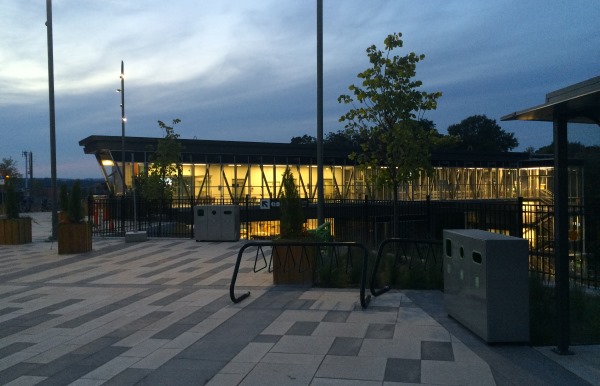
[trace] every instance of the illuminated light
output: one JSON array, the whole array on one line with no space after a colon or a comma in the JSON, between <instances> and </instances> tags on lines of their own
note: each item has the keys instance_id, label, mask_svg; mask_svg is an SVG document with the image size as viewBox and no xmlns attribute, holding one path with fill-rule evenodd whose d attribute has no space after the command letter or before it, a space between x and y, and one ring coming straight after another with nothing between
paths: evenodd
<instances>
[{"instance_id":1,"label":"illuminated light","mask_svg":"<svg viewBox=\"0 0 600 386\"><path fill-rule=\"evenodd\" d=\"M125 117L122 118L123 122L127 122L127 118Z\"/></svg>"},{"instance_id":2,"label":"illuminated light","mask_svg":"<svg viewBox=\"0 0 600 386\"><path fill-rule=\"evenodd\" d=\"M102 160L102 165L105 166L114 166L114 162L111 160Z\"/></svg>"}]
</instances>

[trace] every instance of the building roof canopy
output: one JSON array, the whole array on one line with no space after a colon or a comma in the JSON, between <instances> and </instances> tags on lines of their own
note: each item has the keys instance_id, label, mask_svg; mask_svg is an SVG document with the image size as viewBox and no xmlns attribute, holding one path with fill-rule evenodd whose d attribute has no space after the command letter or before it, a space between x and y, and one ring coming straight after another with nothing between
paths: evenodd
<instances>
[{"instance_id":1,"label":"building roof canopy","mask_svg":"<svg viewBox=\"0 0 600 386\"><path fill-rule=\"evenodd\" d=\"M542 121L553 122L555 118L562 116L566 118L569 122L591 124L600 124L600 76L557 90L546 95L546 100L544 104L532 107L500 117L502 121L515 120Z\"/></svg>"}]
</instances>

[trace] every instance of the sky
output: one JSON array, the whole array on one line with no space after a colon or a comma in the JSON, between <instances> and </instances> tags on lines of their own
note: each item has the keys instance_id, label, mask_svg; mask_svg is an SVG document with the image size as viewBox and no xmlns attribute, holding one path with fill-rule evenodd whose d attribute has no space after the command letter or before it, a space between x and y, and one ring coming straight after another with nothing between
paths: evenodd
<instances>
[{"instance_id":1,"label":"sky","mask_svg":"<svg viewBox=\"0 0 600 386\"><path fill-rule=\"evenodd\" d=\"M181 0L54 0L52 4L56 124L57 174L59 178L101 178L101 171L92 155L85 155L77 142L91 135L121 135L120 64L125 63L125 90L126 136L160 137L164 134L156 122L182 119L174 130L183 138L277 142L288 143L292 137L317 134L316 0L239 0L217 1ZM447 127L475 114L494 119L505 131L514 133L520 144L516 151L545 146L552 142L552 124L539 122L500 122L501 116L543 103L547 93L600 75L600 5L597 0L453 0L324 0L323 19L324 132L343 130L339 118L349 107L337 102L337 96L348 93L348 85L359 84L358 73L370 67L365 49L374 44L382 49L386 35L396 32L403 33L404 47L395 54L422 53L426 58L418 64L416 79L423 81L422 91L443 93L436 110L427 112L424 117L434 122L438 131L445 134ZM33 152L33 177L50 177L50 141L46 1L0 0L0 158L12 158L24 174L25 162L22 151ZM600 127L588 125L569 125L569 140L600 146Z\"/></svg>"}]
</instances>

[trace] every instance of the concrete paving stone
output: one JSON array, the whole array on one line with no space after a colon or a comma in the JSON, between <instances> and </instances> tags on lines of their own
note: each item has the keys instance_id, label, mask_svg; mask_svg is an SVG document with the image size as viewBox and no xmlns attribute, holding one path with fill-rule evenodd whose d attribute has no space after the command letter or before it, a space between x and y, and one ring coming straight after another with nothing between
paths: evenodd
<instances>
[{"instance_id":1,"label":"concrete paving stone","mask_svg":"<svg viewBox=\"0 0 600 386\"><path fill-rule=\"evenodd\" d=\"M242 381L246 374L230 374L218 373L211 378L204 386L227 386L238 385Z\"/></svg>"},{"instance_id":2,"label":"concrete paving stone","mask_svg":"<svg viewBox=\"0 0 600 386\"><path fill-rule=\"evenodd\" d=\"M284 310L276 320L277 321L294 321L292 322L301 321L307 321L320 322L327 315L327 311L323 311L321 310L317 311L311 310Z\"/></svg>"},{"instance_id":3,"label":"concrete paving stone","mask_svg":"<svg viewBox=\"0 0 600 386\"><path fill-rule=\"evenodd\" d=\"M309 385L317 369L316 365L313 367L305 365L273 363L261 363L255 366L249 374L240 382L239 386L255 386L259 385L270 386L276 386L287 385L292 386L297 385L301 386Z\"/></svg>"},{"instance_id":4,"label":"concrete paving stone","mask_svg":"<svg viewBox=\"0 0 600 386\"><path fill-rule=\"evenodd\" d=\"M347 323L325 322L321 322L316 328L313 333L312 336L335 337L347 337L364 338L369 327L369 323Z\"/></svg>"},{"instance_id":5,"label":"concrete paving stone","mask_svg":"<svg viewBox=\"0 0 600 386\"><path fill-rule=\"evenodd\" d=\"M324 317L323 317L322 321L327 322L339 322L341 323L346 322L351 312L347 311L328 311Z\"/></svg>"},{"instance_id":6,"label":"concrete paving stone","mask_svg":"<svg viewBox=\"0 0 600 386\"><path fill-rule=\"evenodd\" d=\"M144 378L153 371L149 369L143 369L127 368L108 380L104 381L103 386L113 386L134 385Z\"/></svg>"},{"instance_id":7,"label":"concrete paving stone","mask_svg":"<svg viewBox=\"0 0 600 386\"><path fill-rule=\"evenodd\" d=\"M285 335L291 335L310 336L320 324L319 322L296 321L286 332Z\"/></svg>"},{"instance_id":8,"label":"concrete paving stone","mask_svg":"<svg viewBox=\"0 0 600 386\"><path fill-rule=\"evenodd\" d=\"M363 339L358 338L346 337L335 337L334 341L327 354L329 355L346 356L356 356L359 354Z\"/></svg>"},{"instance_id":9,"label":"concrete paving stone","mask_svg":"<svg viewBox=\"0 0 600 386\"><path fill-rule=\"evenodd\" d=\"M566 369L575 373L588 382L596 386L600 385L600 346L596 345L591 345L587 346L583 345L571 346L571 349L574 355L558 355L553 351L554 347L541 347L535 348L541 353L559 364Z\"/></svg>"},{"instance_id":10,"label":"concrete paving stone","mask_svg":"<svg viewBox=\"0 0 600 386\"><path fill-rule=\"evenodd\" d=\"M12 343L11 343L6 346L0 348L0 361L3 358L18 352L23 351L35 344L36 343L28 342L14 342Z\"/></svg>"},{"instance_id":11,"label":"concrete paving stone","mask_svg":"<svg viewBox=\"0 0 600 386\"><path fill-rule=\"evenodd\" d=\"M355 380L376 381L382 382L384 378L387 358L381 357L363 357L341 356L327 355L318 369L315 375L316 378L324 378L347 379Z\"/></svg>"},{"instance_id":12,"label":"concrete paving stone","mask_svg":"<svg viewBox=\"0 0 600 386\"><path fill-rule=\"evenodd\" d=\"M451 335L445 328L440 325L415 325L405 321L397 323L394 332L394 339L403 339L407 337L411 337L419 340L434 341L442 341L447 342L451 341Z\"/></svg>"},{"instance_id":13,"label":"concrete paving stone","mask_svg":"<svg viewBox=\"0 0 600 386\"><path fill-rule=\"evenodd\" d=\"M80 378L69 384L69 386L99 386L103 384L105 380L95 379L84 378Z\"/></svg>"},{"instance_id":14,"label":"concrete paving stone","mask_svg":"<svg viewBox=\"0 0 600 386\"><path fill-rule=\"evenodd\" d=\"M381 381L352 380L346 379L321 378L315 377L310 384L312 386L380 386L382 385ZM384 382L383 386L393 386L394 384ZM404 384L395 384L401 386L410 386L412 385L402 383Z\"/></svg>"},{"instance_id":15,"label":"concrete paving stone","mask_svg":"<svg viewBox=\"0 0 600 386\"><path fill-rule=\"evenodd\" d=\"M86 380L97 380L106 381L114 377L123 371L127 369L132 365L139 361L139 357L122 355L116 357L94 369L83 376L81 379Z\"/></svg>"},{"instance_id":16,"label":"concrete paving stone","mask_svg":"<svg viewBox=\"0 0 600 386\"><path fill-rule=\"evenodd\" d=\"M369 309L365 310L360 310L351 312L346 321L348 323L371 323L392 324L396 323L397 319L397 309L392 312L381 312Z\"/></svg>"},{"instance_id":17,"label":"concrete paving stone","mask_svg":"<svg viewBox=\"0 0 600 386\"><path fill-rule=\"evenodd\" d=\"M393 324L369 323L367 331L364 338L373 339L393 339L394 333L396 326Z\"/></svg>"},{"instance_id":18,"label":"concrete paving stone","mask_svg":"<svg viewBox=\"0 0 600 386\"><path fill-rule=\"evenodd\" d=\"M219 374L240 374L245 375L249 373L255 366L257 362L239 362L229 361L219 372Z\"/></svg>"},{"instance_id":19,"label":"concrete paving stone","mask_svg":"<svg viewBox=\"0 0 600 386\"><path fill-rule=\"evenodd\" d=\"M409 323L413 325L425 325L440 326L439 323L420 308L416 307L402 307L398 309L398 322L402 322Z\"/></svg>"},{"instance_id":20,"label":"concrete paving stone","mask_svg":"<svg viewBox=\"0 0 600 386\"><path fill-rule=\"evenodd\" d=\"M34 376L22 376L10 382L6 383L3 384L6 386L32 386L37 384L40 383L46 379L48 379L46 377Z\"/></svg>"},{"instance_id":21,"label":"concrete paving stone","mask_svg":"<svg viewBox=\"0 0 600 386\"><path fill-rule=\"evenodd\" d=\"M475 384L470 380L474 378L472 373L464 372L460 365L455 362L443 361L429 361L425 360L421 362L421 378L422 382L443 385L464 385ZM479 384L484 385L485 379L480 381L484 383L479 383L479 378L476 383Z\"/></svg>"},{"instance_id":22,"label":"concrete paving stone","mask_svg":"<svg viewBox=\"0 0 600 386\"><path fill-rule=\"evenodd\" d=\"M48 378L40 383L43 385L68 385L77 380L87 373L94 369L89 366L84 366L76 364L69 367L62 371L56 373L51 376L47 377Z\"/></svg>"},{"instance_id":23,"label":"concrete paving stone","mask_svg":"<svg viewBox=\"0 0 600 386\"><path fill-rule=\"evenodd\" d=\"M167 348L184 349L190 346L205 336L209 332L198 332L186 331L181 334L177 337L172 340L168 341L162 348Z\"/></svg>"},{"instance_id":24,"label":"concrete paving stone","mask_svg":"<svg viewBox=\"0 0 600 386\"><path fill-rule=\"evenodd\" d=\"M452 344L453 343L447 342L425 341L421 341L421 360L447 361L454 361L454 358Z\"/></svg>"},{"instance_id":25,"label":"concrete paving stone","mask_svg":"<svg viewBox=\"0 0 600 386\"><path fill-rule=\"evenodd\" d=\"M327 353L334 341L334 337L316 336L282 336L282 337L271 350L271 352L276 352L285 353L323 355Z\"/></svg>"},{"instance_id":26,"label":"concrete paving stone","mask_svg":"<svg viewBox=\"0 0 600 386\"><path fill-rule=\"evenodd\" d=\"M163 365L169 361L182 352L182 349L173 349L159 348L144 358L133 364L129 367L135 368L156 369Z\"/></svg>"},{"instance_id":27,"label":"concrete paving stone","mask_svg":"<svg viewBox=\"0 0 600 386\"><path fill-rule=\"evenodd\" d=\"M0 361L0 379L4 379L3 372L12 367L22 364L30 358L36 355L30 352L19 351L5 357ZM34 368L38 364L33 363L26 363Z\"/></svg>"},{"instance_id":28,"label":"concrete paving stone","mask_svg":"<svg viewBox=\"0 0 600 386\"><path fill-rule=\"evenodd\" d=\"M235 356L231 360L231 362L241 362L258 363L269 351L274 345L273 343L264 343L250 342Z\"/></svg>"},{"instance_id":29,"label":"concrete paving stone","mask_svg":"<svg viewBox=\"0 0 600 386\"><path fill-rule=\"evenodd\" d=\"M78 348L82 346L80 345L63 344L63 345L56 346L44 352L38 354L28 359L27 362L32 363L37 363L42 364L49 363L63 356L71 353Z\"/></svg>"},{"instance_id":30,"label":"concrete paving stone","mask_svg":"<svg viewBox=\"0 0 600 386\"><path fill-rule=\"evenodd\" d=\"M216 375L221 368L225 365L226 361L204 360L193 360L177 358L169 361L159 368L146 376L137 383L138 386L147 385L151 386L162 385L203 385Z\"/></svg>"},{"instance_id":31,"label":"concrete paving stone","mask_svg":"<svg viewBox=\"0 0 600 386\"><path fill-rule=\"evenodd\" d=\"M127 357L133 357L142 358L147 356L158 349L162 347L171 341L164 339L154 339L150 338L150 339L145 340L123 352L122 356Z\"/></svg>"},{"instance_id":32,"label":"concrete paving stone","mask_svg":"<svg viewBox=\"0 0 600 386\"><path fill-rule=\"evenodd\" d=\"M388 358L385 371L384 381L389 382L414 383L421 383L421 361L419 360L399 358Z\"/></svg>"},{"instance_id":33,"label":"concrete paving stone","mask_svg":"<svg viewBox=\"0 0 600 386\"><path fill-rule=\"evenodd\" d=\"M364 339L359 354L360 357L373 357L394 358L421 359L421 341L412 339L395 339L391 340L387 339Z\"/></svg>"}]
</instances>

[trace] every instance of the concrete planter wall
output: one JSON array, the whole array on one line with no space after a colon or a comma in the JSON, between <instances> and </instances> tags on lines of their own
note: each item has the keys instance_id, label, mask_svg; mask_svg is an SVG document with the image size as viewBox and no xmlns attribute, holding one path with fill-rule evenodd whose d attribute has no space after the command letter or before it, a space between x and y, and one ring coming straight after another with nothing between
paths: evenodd
<instances>
[{"instance_id":1,"label":"concrete planter wall","mask_svg":"<svg viewBox=\"0 0 600 386\"><path fill-rule=\"evenodd\" d=\"M58 254L68 254L85 253L92 250L92 232L91 225L87 223L80 223L76 224L69 223L59 224L58 231Z\"/></svg>"},{"instance_id":2,"label":"concrete planter wall","mask_svg":"<svg viewBox=\"0 0 600 386\"><path fill-rule=\"evenodd\" d=\"M31 218L20 218L16 219L0 219L0 245L13 245L31 243L32 241L32 223Z\"/></svg>"},{"instance_id":3,"label":"concrete planter wall","mask_svg":"<svg viewBox=\"0 0 600 386\"><path fill-rule=\"evenodd\" d=\"M272 252L272 259L273 281L275 285L295 285L312 286L314 279L314 272L315 258L312 248L308 248L299 246L274 246Z\"/></svg>"}]
</instances>

